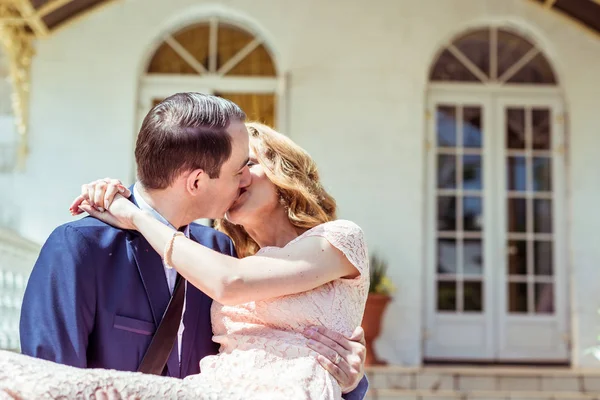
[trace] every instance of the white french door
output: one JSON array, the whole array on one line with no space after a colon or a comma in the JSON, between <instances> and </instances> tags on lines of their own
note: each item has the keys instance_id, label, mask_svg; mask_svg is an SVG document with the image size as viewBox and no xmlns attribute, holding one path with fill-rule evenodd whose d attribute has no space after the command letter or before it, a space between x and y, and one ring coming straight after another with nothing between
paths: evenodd
<instances>
[{"instance_id":1,"label":"white french door","mask_svg":"<svg viewBox=\"0 0 600 400\"><path fill-rule=\"evenodd\" d=\"M475 91L471 93L433 90L429 98L428 156L427 303L424 351L426 360L475 360L497 362L523 361L564 362L569 359L567 313L568 309L565 246L565 220L564 129L562 104L558 95L518 93L509 90L493 92Z\"/></svg>"}]
</instances>

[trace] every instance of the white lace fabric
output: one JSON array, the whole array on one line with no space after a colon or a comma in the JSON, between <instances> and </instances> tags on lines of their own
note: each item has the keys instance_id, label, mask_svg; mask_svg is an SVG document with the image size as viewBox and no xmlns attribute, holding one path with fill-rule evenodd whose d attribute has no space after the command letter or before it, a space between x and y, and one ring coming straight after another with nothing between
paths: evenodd
<instances>
[{"instance_id":1,"label":"white lace fabric","mask_svg":"<svg viewBox=\"0 0 600 400\"><path fill-rule=\"evenodd\" d=\"M200 363L202 373L183 380L110 370L74 368L7 352L0 352L0 389L6 389L25 398L72 398L91 399L98 388L116 388L123 397L134 395L141 398L182 399L215 399L226 400L249 399L285 400L298 399L341 399L341 390L334 378L318 363L315 352L308 348L303 332L307 327L320 325L349 336L361 322L369 286L368 255L363 233L357 225L349 221L339 220L317 226L295 239L290 244L311 236L321 236L343 253L359 272L359 276L353 279L338 279L306 292L229 307L214 302L211 313L214 335L213 340L221 345L219 355L206 357ZM260 249L259 254L267 255L273 248ZM7 395L0 390L0 399Z\"/></svg>"}]
</instances>

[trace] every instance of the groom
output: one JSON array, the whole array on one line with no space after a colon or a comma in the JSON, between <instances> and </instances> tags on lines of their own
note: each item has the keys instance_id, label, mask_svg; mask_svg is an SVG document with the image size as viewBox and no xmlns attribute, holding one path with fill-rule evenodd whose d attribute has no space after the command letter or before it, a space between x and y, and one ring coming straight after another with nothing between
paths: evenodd
<instances>
[{"instance_id":1,"label":"groom","mask_svg":"<svg viewBox=\"0 0 600 400\"><path fill-rule=\"evenodd\" d=\"M193 286L185 284L183 290L175 290L178 278L176 270L165 268L161 258L139 233L115 228L89 216L56 228L44 245L30 277L24 299L20 327L22 349L25 354L73 366L134 371L138 369L164 316L171 316L169 302L181 305L174 323L170 340L156 339L152 346L165 354L166 365L160 364L159 370L165 375L182 378L199 372L199 362L203 357L217 353L218 347L212 340L210 315L211 299ZM222 98L195 93L180 93L166 99L151 110L144 120L137 140L135 152L139 180L133 187L133 202L165 224L182 231L190 238L221 253L236 257L232 241L225 234L192 222L199 218L221 218L245 186L249 185L251 178L248 169L248 133L244 124L245 114L236 104ZM323 356L320 361L339 382L348 399L363 399L368 385L363 370L365 349L360 335L352 340L320 327L309 335L317 342L313 348ZM198 180L200 174L207 174L212 179Z\"/></svg>"}]
</instances>

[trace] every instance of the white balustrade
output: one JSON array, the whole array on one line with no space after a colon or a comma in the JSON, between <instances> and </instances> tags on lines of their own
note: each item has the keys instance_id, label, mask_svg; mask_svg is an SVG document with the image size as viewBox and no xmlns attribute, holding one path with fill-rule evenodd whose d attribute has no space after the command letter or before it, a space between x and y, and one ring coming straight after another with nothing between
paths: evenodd
<instances>
[{"instance_id":1,"label":"white balustrade","mask_svg":"<svg viewBox=\"0 0 600 400\"><path fill-rule=\"evenodd\" d=\"M19 329L20 312L27 281L40 249L38 245L18 236L15 232L0 229L0 349L20 350Z\"/></svg>"},{"instance_id":2,"label":"white balustrade","mask_svg":"<svg viewBox=\"0 0 600 400\"><path fill-rule=\"evenodd\" d=\"M7 348L13 350L18 350L19 346L19 327L20 311L24 293L24 285L20 283L25 281L26 277L22 274L9 271L0 271L0 276L3 276L0 286L0 348Z\"/></svg>"}]
</instances>

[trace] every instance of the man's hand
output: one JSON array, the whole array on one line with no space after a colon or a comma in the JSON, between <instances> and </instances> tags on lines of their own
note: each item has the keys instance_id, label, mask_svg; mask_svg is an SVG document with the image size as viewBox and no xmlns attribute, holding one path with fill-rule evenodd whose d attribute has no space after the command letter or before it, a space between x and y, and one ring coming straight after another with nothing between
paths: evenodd
<instances>
[{"instance_id":1,"label":"man's hand","mask_svg":"<svg viewBox=\"0 0 600 400\"><path fill-rule=\"evenodd\" d=\"M365 345L364 332L360 326L356 328L351 337L347 338L339 333L328 329L323 326L308 328L303 334L309 339L308 346L319 354L318 359L319 363L337 380L344 394L349 393L357 387L364 374L364 364L366 356L366 349Z\"/></svg>"},{"instance_id":2,"label":"man's hand","mask_svg":"<svg viewBox=\"0 0 600 400\"><path fill-rule=\"evenodd\" d=\"M20 395L7 388L3 388L5 389L0 389L0 400L25 400Z\"/></svg>"},{"instance_id":3,"label":"man's hand","mask_svg":"<svg viewBox=\"0 0 600 400\"><path fill-rule=\"evenodd\" d=\"M97 400L124 400L124 399L121 395L115 388L105 390L103 389L96 390L95 395ZM132 396L128 397L127 400L140 400L140 398L132 395Z\"/></svg>"}]
</instances>

